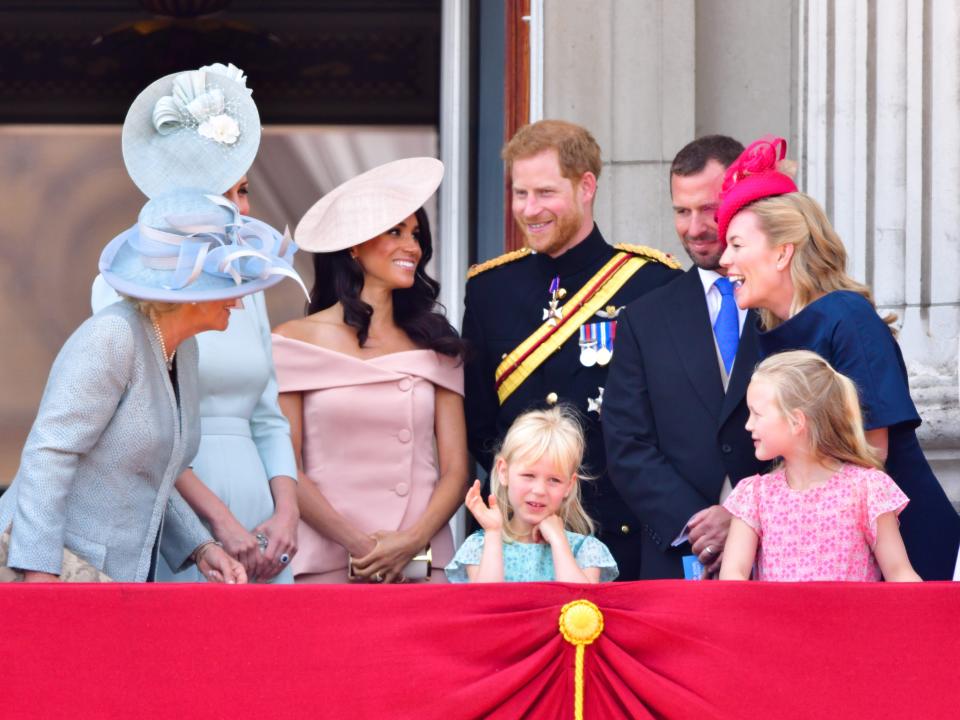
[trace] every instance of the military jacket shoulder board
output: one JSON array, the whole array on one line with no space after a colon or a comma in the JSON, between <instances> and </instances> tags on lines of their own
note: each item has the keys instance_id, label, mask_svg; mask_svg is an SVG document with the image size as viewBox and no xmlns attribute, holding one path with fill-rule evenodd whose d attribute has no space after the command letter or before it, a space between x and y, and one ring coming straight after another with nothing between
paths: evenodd
<instances>
[{"instance_id":1,"label":"military jacket shoulder board","mask_svg":"<svg viewBox=\"0 0 960 720\"><path fill-rule=\"evenodd\" d=\"M531 254L530 248L525 247L520 249L506 253L481 263L474 264L468 269L467 278L470 279L486 271L518 260Z\"/></svg>"},{"instance_id":2,"label":"military jacket shoulder board","mask_svg":"<svg viewBox=\"0 0 960 720\"><path fill-rule=\"evenodd\" d=\"M682 264L675 259L672 255L650 247L625 243L614 244L615 249L659 262L673 269L682 269Z\"/></svg>"}]
</instances>

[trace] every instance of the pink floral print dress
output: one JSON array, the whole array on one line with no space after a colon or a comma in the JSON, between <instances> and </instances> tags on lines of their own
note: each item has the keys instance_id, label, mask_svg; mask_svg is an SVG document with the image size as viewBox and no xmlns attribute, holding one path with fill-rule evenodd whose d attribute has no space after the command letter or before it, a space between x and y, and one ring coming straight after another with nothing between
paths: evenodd
<instances>
[{"instance_id":1,"label":"pink floral print dress","mask_svg":"<svg viewBox=\"0 0 960 720\"><path fill-rule=\"evenodd\" d=\"M909 500L890 477L881 471L845 463L825 484L803 491L790 489L783 469L764 475L757 475L741 480L723 504L727 510L750 526L760 538L754 579L776 581L878 581L883 577L872 552L877 540L877 517L887 512L901 513Z\"/></svg>"}]
</instances>

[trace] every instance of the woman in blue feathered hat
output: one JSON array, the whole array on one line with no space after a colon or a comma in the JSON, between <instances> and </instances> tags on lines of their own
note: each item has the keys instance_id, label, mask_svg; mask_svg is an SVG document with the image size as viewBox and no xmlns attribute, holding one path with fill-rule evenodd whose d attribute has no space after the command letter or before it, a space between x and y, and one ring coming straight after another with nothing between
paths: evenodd
<instances>
[{"instance_id":1,"label":"woman in blue feathered hat","mask_svg":"<svg viewBox=\"0 0 960 720\"><path fill-rule=\"evenodd\" d=\"M104 281L125 300L109 305L80 325L56 357L14 481L0 500L0 548L6 568L27 581L70 579L153 580L160 552L169 566L177 571L193 565L209 580L236 583L248 580L243 566L221 549L173 485L194 458L199 444L197 332L224 330L239 299L291 276L300 281L290 264L294 248L290 240L262 222L241 216L236 206L222 197L238 167L248 168L259 141L259 121L248 93L224 75L195 71L165 78L150 86L133 105L124 128L124 158L132 178L150 198L136 224L109 242L98 265ZM146 113L157 131L138 140L128 133L134 113ZM180 160L185 147L193 161L187 168ZM161 138L172 134L179 138L175 144Z\"/></svg>"}]
</instances>

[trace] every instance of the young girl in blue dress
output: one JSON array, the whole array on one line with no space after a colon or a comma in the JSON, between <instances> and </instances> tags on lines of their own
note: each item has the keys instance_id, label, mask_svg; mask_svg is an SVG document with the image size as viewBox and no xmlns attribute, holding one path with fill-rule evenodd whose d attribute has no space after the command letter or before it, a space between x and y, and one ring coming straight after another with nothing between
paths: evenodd
<instances>
[{"instance_id":1,"label":"young girl in blue dress","mask_svg":"<svg viewBox=\"0 0 960 720\"><path fill-rule=\"evenodd\" d=\"M614 580L618 573L616 564L607 547L593 536L593 523L581 505L578 471L583 457L585 440L574 410L558 406L550 409L528 412L518 417L509 430L495 459L491 475L491 493L488 506L482 498L479 479L468 492L464 503L482 528L466 539L445 571L450 582L557 581L587 583Z\"/></svg>"}]
</instances>

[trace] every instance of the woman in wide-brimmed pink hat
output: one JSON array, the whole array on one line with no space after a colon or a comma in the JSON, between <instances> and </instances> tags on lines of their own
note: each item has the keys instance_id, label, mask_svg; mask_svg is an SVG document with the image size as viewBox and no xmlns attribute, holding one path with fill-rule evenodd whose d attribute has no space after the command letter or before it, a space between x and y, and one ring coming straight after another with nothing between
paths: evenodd
<instances>
[{"instance_id":1,"label":"woman in wide-brimmed pink hat","mask_svg":"<svg viewBox=\"0 0 960 720\"><path fill-rule=\"evenodd\" d=\"M297 582L342 582L350 578L382 583L431 578L442 582L444 565L453 557L453 539L448 523L466 491L467 457L463 402L463 344L436 304L440 286L425 271L432 254L431 234L423 205L438 188L444 166L433 158L412 158L385 164L346 182L319 200L299 223L294 236L300 248L314 252L315 280L307 317L278 327L273 344L282 407L290 420L293 441L303 475L298 486L301 513L299 552L292 563ZM425 558L428 547L435 573Z\"/></svg>"}]
</instances>

